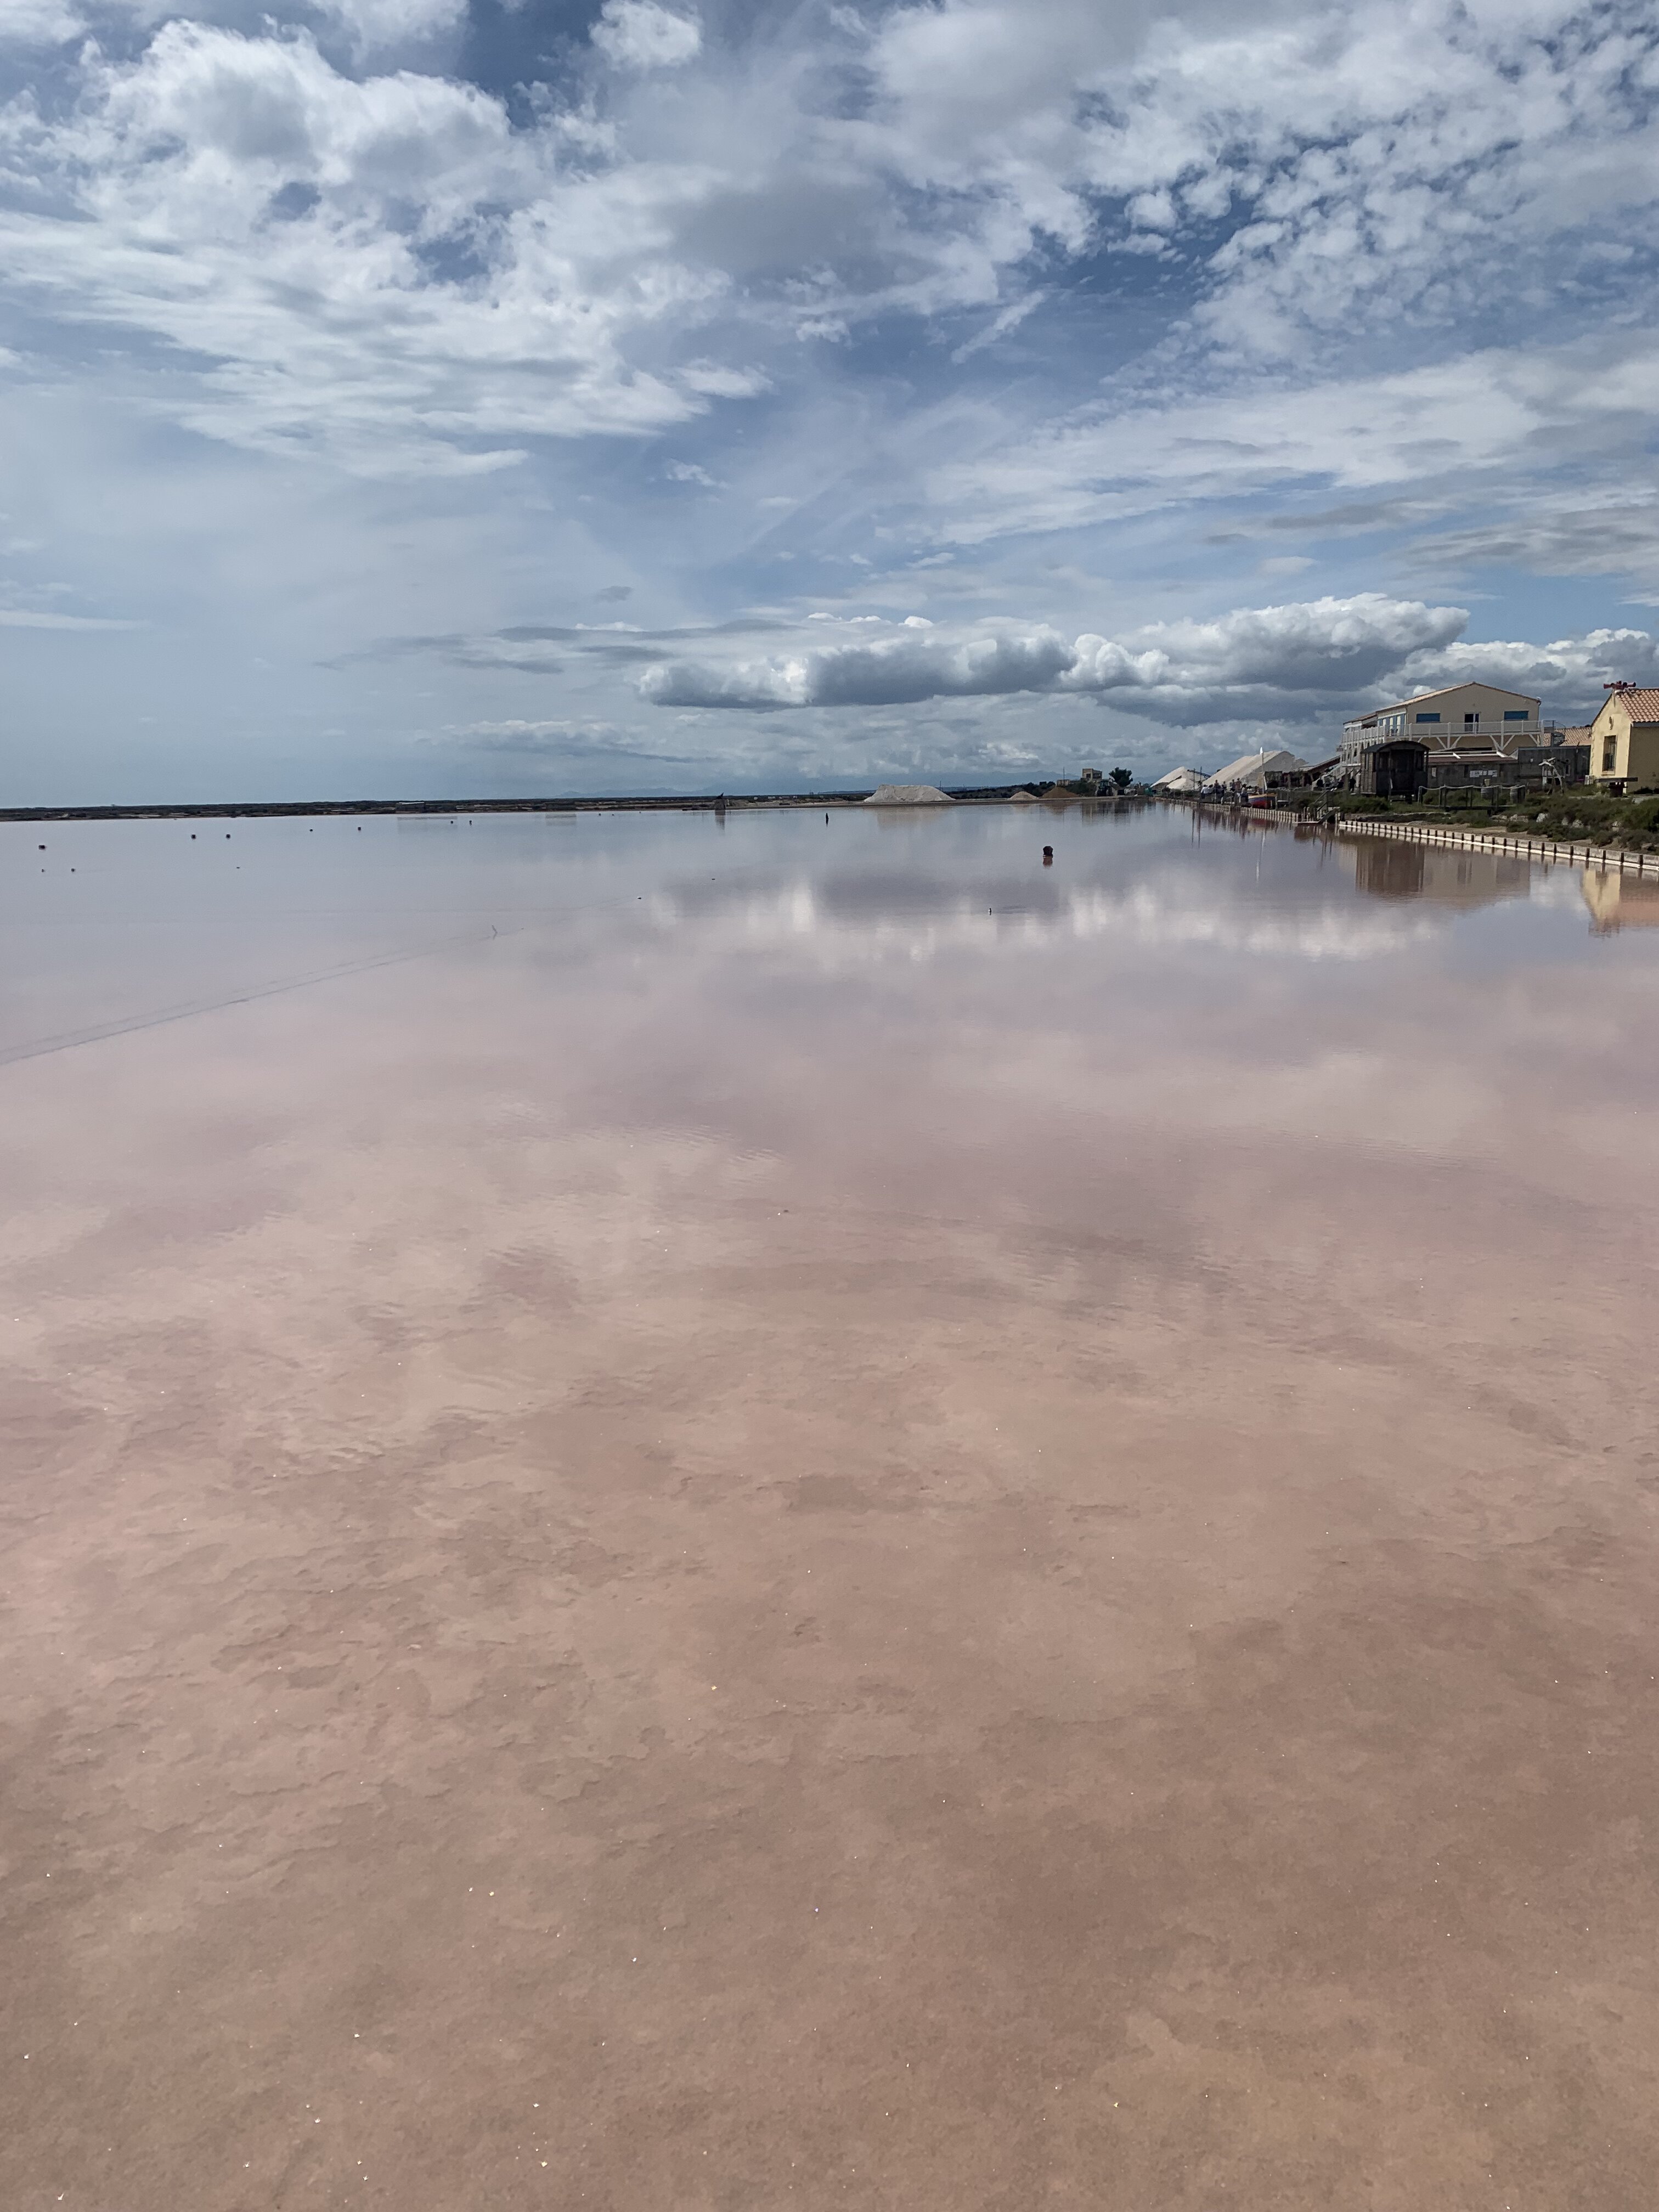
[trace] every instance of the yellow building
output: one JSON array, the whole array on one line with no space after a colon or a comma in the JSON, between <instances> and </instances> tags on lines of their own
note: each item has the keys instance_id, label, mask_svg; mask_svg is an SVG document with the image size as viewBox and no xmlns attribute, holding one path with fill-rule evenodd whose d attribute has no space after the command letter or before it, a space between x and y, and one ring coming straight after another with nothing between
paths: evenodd
<instances>
[{"instance_id":1,"label":"yellow building","mask_svg":"<svg viewBox=\"0 0 1659 2212\"><path fill-rule=\"evenodd\" d=\"M1592 783L1615 784L1632 790L1659 789L1659 690L1621 684L1610 687L1608 697L1589 726L1589 777Z\"/></svg>"}]
</instances>

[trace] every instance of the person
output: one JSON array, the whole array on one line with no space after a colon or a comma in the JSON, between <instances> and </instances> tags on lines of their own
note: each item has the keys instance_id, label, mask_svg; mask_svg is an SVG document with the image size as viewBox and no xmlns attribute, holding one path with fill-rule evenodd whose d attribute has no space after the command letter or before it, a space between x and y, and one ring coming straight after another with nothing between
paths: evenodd
<instances>
[{"instance_id":1,"label":"person","mask_svg":"<svg viewBox=\"0 0 1659 2212\"><path fill-rule=\"evenodd\" d=\"M1054 858L1054 848L1048 845L1045 845L1042 849L1043 856L1043 863L1045 866L1052 866Z\"/></svg>"}]
</instances>

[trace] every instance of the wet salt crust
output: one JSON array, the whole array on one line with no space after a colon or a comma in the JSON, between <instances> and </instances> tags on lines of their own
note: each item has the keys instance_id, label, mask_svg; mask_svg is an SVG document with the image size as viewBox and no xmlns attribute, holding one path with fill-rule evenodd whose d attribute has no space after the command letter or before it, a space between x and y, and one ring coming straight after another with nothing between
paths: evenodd
<instances>
[{"instance_id":1,"label":"wet salt crust","mask_svg":"<svg viewBox=\"0 0 1659 2212\"><path fill-rule=\"evenodd\" d=\"M1648 2206L1654 2160L1656 1719L1654 932L1595 910L1577 876L1203 830L1181 812L1030 814L952 808L889 830L877 812L483 823L447 837L384 822L251 824L192 845L181 824L69 825L0 849L2 1333L0 2204L183 2212L313 2203L436 2212L479 2205L1213 2208Z\"/></svg>"}]
</instances>

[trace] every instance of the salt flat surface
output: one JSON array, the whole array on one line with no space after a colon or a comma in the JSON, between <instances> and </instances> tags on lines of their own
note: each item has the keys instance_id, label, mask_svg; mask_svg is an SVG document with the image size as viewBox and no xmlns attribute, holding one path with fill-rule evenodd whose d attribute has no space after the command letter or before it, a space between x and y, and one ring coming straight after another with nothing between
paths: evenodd
<instances>
[{"instance_id":1,"label":"salt flat surface","mask_svg":"<svg viewBox=\"0 0 1659 2212\"><path fill-rule=\"evenodd\" d=\"M1653 1376L1659 931L1593 928L1579 878L1474 856L1195 832L1186 815L957 810L433 823L100 824L0 833L0 2205L122 2212L267 2212L267 2208L1097 2207L1117 2212L1650 2205L1659 2029L1651 1834L1659 1814L1659 1449Z\"/></svg>"}]
</instances>

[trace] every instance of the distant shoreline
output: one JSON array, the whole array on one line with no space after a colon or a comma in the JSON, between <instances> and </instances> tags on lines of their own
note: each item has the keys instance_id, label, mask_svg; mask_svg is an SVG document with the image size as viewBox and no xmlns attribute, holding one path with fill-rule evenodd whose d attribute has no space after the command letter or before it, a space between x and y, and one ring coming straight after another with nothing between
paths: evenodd
<instances>
[{"instance_id":1,"label":"distant shoreline","mask_svg":"<svg viewBox=\"0 0 1659 2212\"><path fill-rule=\"evenodd\" d=\"M860 805L872 794L871 789L801 793L683 795L679 796L318 800L280 802L162 803L84 806L0 807L0 822L23 823L220 818L277 818L354 816L449 816L508 813L558 813L672 811L728 811L767 807L829 807ZM947 797L962 803L1000 803L1032 787L1023 783L1001 787L945 789Z\"/></svg>"}]
</instances>

